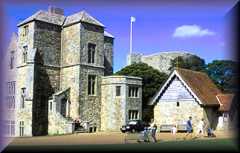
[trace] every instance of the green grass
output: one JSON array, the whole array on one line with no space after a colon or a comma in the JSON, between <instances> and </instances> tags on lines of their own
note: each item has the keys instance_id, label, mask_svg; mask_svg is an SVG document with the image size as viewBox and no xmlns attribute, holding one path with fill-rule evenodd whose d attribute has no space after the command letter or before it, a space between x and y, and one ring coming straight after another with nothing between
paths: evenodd
<instances>
[{"instance_id":1,"label":"green grass","mask_svg":"<svg viewBox=\"0 0 240 153\"><path fill-rule=\"evenodd\" d=\"M128 151L126 150L133 151L145 151L149 152L156 151L162 151L160 150L167 151L227 151L238 152L239 150L237 144L231 139L212 139L210 140L196 140L174 141L161 141L157 143L152 143L130 144L116 144L98 145L94 144L90 145L59 145L52 146L54 145L36 146L12 146L7 148L6 151L13 151L15 150L23 152L32 151L49 151L47 152L56 151L64 152L75 151Z\"/></svg>"}]
</instances>

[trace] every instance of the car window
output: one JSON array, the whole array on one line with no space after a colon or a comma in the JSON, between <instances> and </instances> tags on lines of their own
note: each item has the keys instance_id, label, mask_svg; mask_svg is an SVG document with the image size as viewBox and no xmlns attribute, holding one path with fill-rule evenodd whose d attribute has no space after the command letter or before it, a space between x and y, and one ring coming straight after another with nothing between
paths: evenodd
<instances>
[{"instance_id":1,"label":"car window","mask_svg":"<svg viewBox=\"0 0 240 153\"><path fill-rule=\"evenodd\" d=\"M137 123L137 121L131 121L127 124L132 125L138 124Z\"/></svg>"}]
</instances>

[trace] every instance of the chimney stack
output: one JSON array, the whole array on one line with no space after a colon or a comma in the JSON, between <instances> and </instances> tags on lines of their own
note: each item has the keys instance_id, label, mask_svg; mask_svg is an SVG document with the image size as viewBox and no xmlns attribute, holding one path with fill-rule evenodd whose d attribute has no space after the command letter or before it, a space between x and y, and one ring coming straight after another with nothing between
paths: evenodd
<instances>
[{"instance_id":1,"label":"chimney stack","mask_svg":"<svg viewBox=\"0 0 240 153\"><path fill-rule=\"evenodd\" d=\"M48 7L48 12L51 13L55 14L64 15L64 10L63 9L51 6Z\"/></svg>"}]
</instances>

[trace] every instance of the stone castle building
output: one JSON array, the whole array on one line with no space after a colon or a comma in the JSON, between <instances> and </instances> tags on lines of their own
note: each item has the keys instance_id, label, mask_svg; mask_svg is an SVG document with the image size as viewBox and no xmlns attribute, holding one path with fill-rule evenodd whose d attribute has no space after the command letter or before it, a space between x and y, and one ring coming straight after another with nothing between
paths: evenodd
<instances>
[{"instance_id":1,"label":"stone castle building","mask_svg":"<svg viewBox=\"0 0 240 153\"><path fill-rule=\"evenodd\" d=\"M50 7L48 11L39 11L18 24L18 29L17 50L15 54L16 60L16 83L15 132L15 136L31 136L51 134L70 133L73 131L72 124L75 119L79 119L84 122L88 122L88 129L91 131L119 131L120 125L132 119L141 119L141 78L122 76L109 77L113 72L113 51L114 37L105 30L105 26L93 17L84 11L65 17L62 9ZM115 112L118 112L118 118L115 118Z\"/></svg>"},{"instance_id":2,"label":"stone castle building","mask_svg":"<svg viewBox=\"0 0 240 153\"><path fill-rule=\"evenodd\" d=\"M1 105L3 116L6 120L4 120L4 127L1 129L4 129L4 136L15 136L15 123L16 125L15 117L15 113L16 103L15 105L16 99L16 65L16 59L15 55L17 51L17 44L18 38L16 33L13 33L8 47L7 49L7 53L5 55L3 59L2 65L1 65L4 70L2 71L6 72L1 74L1 76L4 83L2 87L6 90L2 90L4 97L4 101L2 101L4 105Z\"/></svg>"},{"instance_id":3,"label":"stone castle building","mask_svg":"<svg viewBox=\"0 0 240 153\"><path fill-rule=\"evenodd\" d=\"M147 64L158 70L167 74L170 74L171 70L170 69L171 65L171 61L180 56L181 57L186 58L194 56L198 57L198 56L188 52L184 51L170 51L166 52L160 52L153 54L148 55L144 55L139 53L133 53L128 55L127 58L127 65L132 65L130 64L142 62Z\"/></svg>"}]
</instances>

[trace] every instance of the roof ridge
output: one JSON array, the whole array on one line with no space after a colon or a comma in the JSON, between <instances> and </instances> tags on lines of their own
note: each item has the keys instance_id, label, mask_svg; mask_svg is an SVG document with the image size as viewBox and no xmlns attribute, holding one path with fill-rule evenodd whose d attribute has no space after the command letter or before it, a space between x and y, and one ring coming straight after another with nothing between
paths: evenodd
<instances>
[{"instance_id":1,"label":"roof ridge","mask_svg":"<svg viewBox=\"0 0 240 153\"><path fill-rule=\"evenodd\" d=\"M185 71L190 71L194 73L198 73L206 75L207 74L201 71L198 71L184 68L176 67L173 68L177 70L178 69Z\"/></svg>"}]
</instances>

